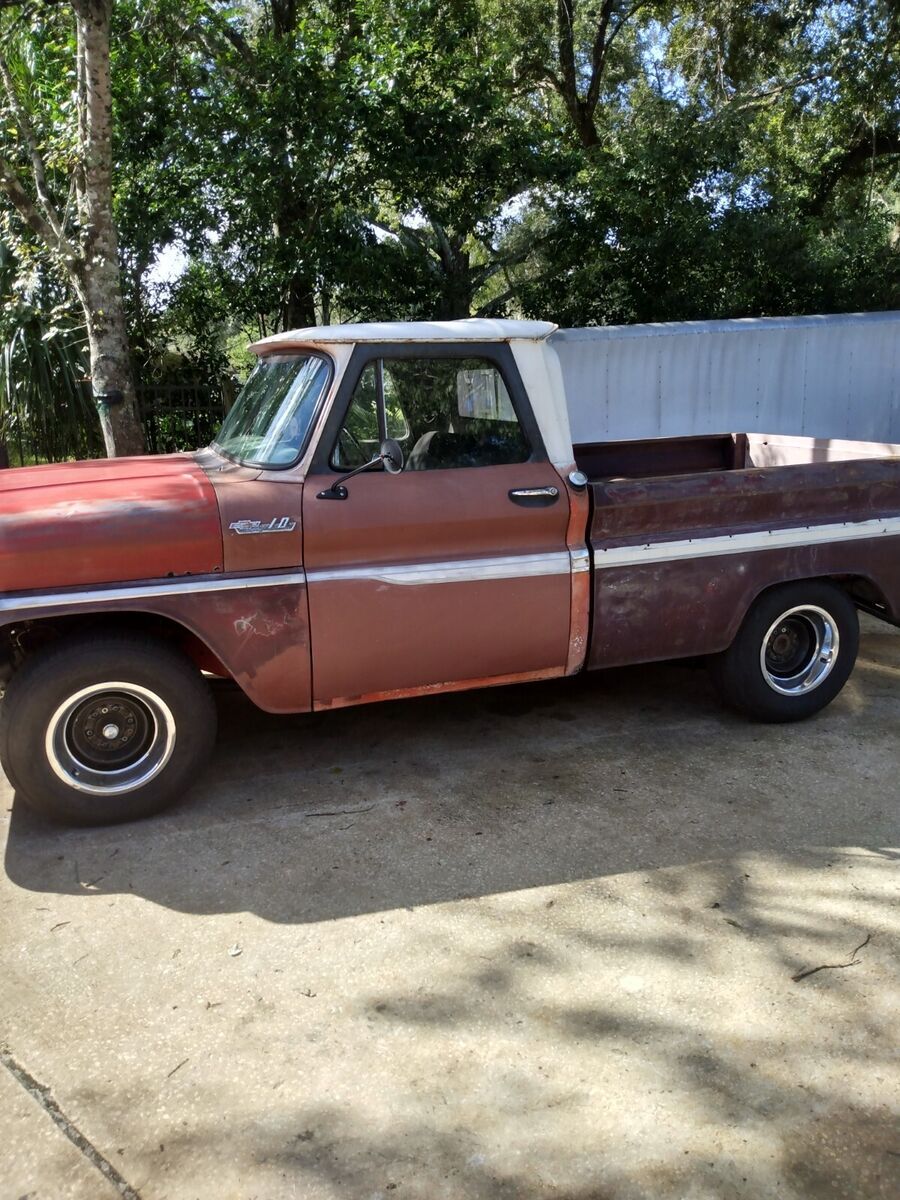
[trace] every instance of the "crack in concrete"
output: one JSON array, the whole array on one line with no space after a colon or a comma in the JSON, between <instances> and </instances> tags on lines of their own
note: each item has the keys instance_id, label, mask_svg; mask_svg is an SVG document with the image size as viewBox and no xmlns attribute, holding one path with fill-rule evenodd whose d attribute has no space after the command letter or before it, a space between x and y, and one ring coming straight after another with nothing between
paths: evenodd
<instances>
[{"instance_id":1,"label":"crack in concrete","mask_svg":"<svg viewBox=\"0 0 900 1200\"><path fill-rule=\"evenodd\" d=\"M140 1194L132 1187L116 1169L68 1118L53 1098L50 1088L39 1083L10 1053L5 1045L0 1050L0 1061L16 1081L35 1101L92 1165L102 1173L117 1189L124 1200L141 1200Z\"/></svg>"}]
</instances>

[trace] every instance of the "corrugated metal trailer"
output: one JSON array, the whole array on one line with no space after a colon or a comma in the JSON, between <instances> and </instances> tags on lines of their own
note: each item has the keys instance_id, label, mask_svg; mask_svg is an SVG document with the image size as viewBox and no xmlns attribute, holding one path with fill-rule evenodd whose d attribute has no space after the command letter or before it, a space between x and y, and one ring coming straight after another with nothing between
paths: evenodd
<instances>
[{"instance_id":1,"label":"corrugated metal trailer","mask_svg":"<svg viewBox=\"0 0 900 1200\"><path fill-rule=\"evenodd\" d=\"M572 435L575 444L731 433L791 437L830 443L811 456L843 457L840 441L876 443L882 455L900 454L900 312L727 320L558 330L549 340L560 358Z\"/></svg>"}]
</instances>

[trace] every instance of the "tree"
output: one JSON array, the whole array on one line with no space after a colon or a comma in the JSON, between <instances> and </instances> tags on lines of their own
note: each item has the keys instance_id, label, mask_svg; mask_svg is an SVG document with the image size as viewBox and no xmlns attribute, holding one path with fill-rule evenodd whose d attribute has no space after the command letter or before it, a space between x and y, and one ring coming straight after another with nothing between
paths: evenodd
<instances>
[{"instance_id":1,"label":"tree","mask_svg":"<svg viewBox=\"0 0 900 1200\"><path fill-rule=\"evenodd\" d=\"M37 241L72 289L84 313L93 393L98 405L108 455L141 454L145 446L138 416L120 279L112 184L112 101L110 67L110 29L112 0L72 0L74 32L60 5L49 11L15 5L19 11L3 13L4 50L0 54L0 76L6 129L0 151L0 190L16 213L25 233Z\"/></svg>"},{"instance_id":2,"label":"tree","mask_svg":"<svg viewBox=\"0 0 900 1200\"><path fill-rule=\"evenodd\" d=\"M572 324L885 307L900 304L898 73L896 1L753 0L456 0L118 0L113 41L117 125L115 202L134 346L173 345L209 375L242 336L333 319L538 314ZM161 301L143 282L159 249L175 240L188 254L191 266Z\"/></svg>"},{"instance_id":3,"label":"tree","mask_svg":"<svg viewBox=\"0 0 900 1200\"><path fill-rule=\"evenodd\" d=\"M152 7L158 27L167 29L166 48L147 51L147 21L119 34L130 53L117 78L142 105L120 98L119 179L129 186L117 199L125 256L139 278L166 221L198 268L172 290L171 302L184 313L195 311L202 280L209 287L211 313L225 300L233 319L262 333L340 316L462 316L503 305L510 254L498 252L507 202L548 174L543 133L508 64L515 45L505 24L473 0L342 0L306 6L250 3L229 7L206 0L160 0ZM165 187L148 188L151 177L165 180Z\"/></svg>"},{"instance_id":4,"label":"tree","mask_svg":"<svg viewBox=\"0 0 900 1200\"><path fill-rule=\"evenodd\" d=\"M183 114L186 123L181 163L186 172L199 159L207 169L200 193L205 211L183 238L190 252L208 268L209 278L229 301L235 318L256 325L259 333L313 324L330 309L332 284L343 256L359 245L358 202L365 188L354 139L361 107L360 84L356 71L361 31L354 0L305 7L288 0L228 7L206 0L189 0L172 8L168 19L184 45L183 71L193 79L193 106Z\"/></svg>"},{"instance_id":5,"label":"tree","mask_svg":"<svg viewBox=\"0 0 900 1200\"><path fill-rule=\"evenodd\" d=\"M412 293L393 288L394 298L418 316L450 319L503 311L507 299L506 274L529 250L501 246L511 203L551 176L556 165L541 122L514 71L516 43L491 7L471 0L387 0L375 7L378 72L368 85L369 104L360 135L376 199L370 220L395 241L394 261L407 267L400 277L416 281Z\"/></svg>"},{"instance_id":6,"label":"tree","mask_svg":"<svg viewBox=\"0 0 900 1200\"><path fill-rule=\"evenodd\" d=\"M511 241L534 248L514 279L520 311L570 324L662 320L895 307L900 303L900 243L897 238L900 152L900 60L896 53L900 15L896 0L863 0L853 6L814 1L685 0L684 4L563 2L552 9L527 3L514 4L511 17L520 21L521 63L547 101L550 120L571 148L567 168L536 193Z\"/></svg>"},{"instance_id":7,"label":"tree","mask_svg":"<svg viewBox=\"0 0 900 1200\"><path fill-rule=\"evenodd\" d=\"M660 19L672 6L652 0L603 0L589 4L584 0L556 0L554 5L542 0L513 0L499 12L514 30L520 70L538 95L549 88L560 101L569 133L584 152L602 146L604 109L609 105L621 107L622 99L615 89L641 72L634 37L635 25Z\"/></svg>"}]
</instances>

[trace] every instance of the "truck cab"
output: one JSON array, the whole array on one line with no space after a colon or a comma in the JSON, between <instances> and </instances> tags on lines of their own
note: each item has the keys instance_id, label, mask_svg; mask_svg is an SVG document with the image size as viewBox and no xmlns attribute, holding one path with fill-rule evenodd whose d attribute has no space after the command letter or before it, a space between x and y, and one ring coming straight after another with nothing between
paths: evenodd
<instances>
[{"instance_id":1,"label":"truck cab","mask_svg":"<svg viewBox=\"0 0 900 1200\"><path fill-rule=\"evenodd\" d=\"M315 347L282 336L259 344L260 364L203 464L226 512L225 569L244 568L248 552L269 568L285 553L304 568L310 627L320 630L307 703L317 709L444 688L558 675L579 665L570 643L573 552L585 553L585 489L567 480L575 466L563 414L533 400L554 394L539 344L553 326L474 321L435 326L342 327L318 332ZM276 406L295 387L304 399L287 405L284 429L273 441L272 424L261 442L249 427L260 411L254 395L272 379ZM259 526L242 525L247 488L231 484L234 463L260 471L250 487L264 499ZM396 470L390 472L377 457L386 438L395 444ZM572 529L572 509L583 510Z\"/></svg>"}]
</instances>

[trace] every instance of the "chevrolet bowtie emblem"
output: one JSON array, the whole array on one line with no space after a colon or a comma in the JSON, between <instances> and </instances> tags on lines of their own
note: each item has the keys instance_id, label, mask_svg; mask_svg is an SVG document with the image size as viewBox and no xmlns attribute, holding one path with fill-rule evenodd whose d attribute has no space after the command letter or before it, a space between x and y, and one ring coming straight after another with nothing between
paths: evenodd
<instances>
[{"instance_id":1,"label":"chevrolet bowtie emblem","mask_svg":"<svg viewBox=\"0 0 900 1200\"><path fill-rule=\"evenodd\" d=\"M273 518L265 522L260 520L244 519L232 522L228 528L239 535L290 532L296 528L296 522L287 516Z\"/></svg>"}]
</instances>

